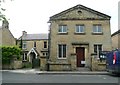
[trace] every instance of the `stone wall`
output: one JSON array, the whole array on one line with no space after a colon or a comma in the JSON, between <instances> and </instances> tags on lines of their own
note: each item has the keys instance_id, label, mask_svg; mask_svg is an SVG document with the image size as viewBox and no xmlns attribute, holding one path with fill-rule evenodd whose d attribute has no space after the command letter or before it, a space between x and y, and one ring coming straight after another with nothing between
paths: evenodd
<instances>
[{"instance_id":1,"label":"stone wall","mask_svg":"<svg viewBox=\"0 0 120 85\"><path fill-rule=\"evenodd\" d=\"M100 59L92 57L92 71L106 71L106 61L105 60L101 61L100 60Z\"/></svg>"},{"instance_id":2,"label":"stone wall","mask_svg":"<svg viewBox=\"0 0 120 85\"><path fill-rule=\"evenodd\" d=\"M0 35L0 40L2 40L0 43L0 45L7 46L12 46L16 45L16 40L9 29L7 28L1 28L0 31L0 33L2 33L1 37Z\"/></svg>"},{"instance_id":3,"label":"stone wall","mask_svg":"<svg viewBox=\"0 0 120 85\"><path fill-rule=\"evenodd\" d=\"M16 60L11 63L9 64L4 64L2 65L2 69L17 69L22 68L23 64L22 66L22 61L18 61Z\"/></svg>"},{"instance_id":4,"label":"stone wall","mask_svg":"<svg viewBox=\"0 0 120 85\"><path fill-rule=\"evenodd\" d=\"M48 70L53 71L71 71L71 64L49 64L49 68L51 68Z\"/></svg>"},{"instance_id":5,"label":"stone wall","mask_svg":"<svg viewBox=\"0 0 120 85\"><path fill-rule=\"evenodd\" d=\"M40 69L41 71L45 71L47 69L46 65L47 63L46 56L44 56L42 57L41 55L40 60Z\"/></svg>"},{"instance_id":6,"label":"stone wall","mask_svg":"<svg viewBox=\"0 0 120 85\"><path fill-rule=\"evenodd\" d=\"M22 61L14 61L13 65L14 63L13 68L16 69L22 68L23 64L22 66Z\"/></svg>"}]
</instances>

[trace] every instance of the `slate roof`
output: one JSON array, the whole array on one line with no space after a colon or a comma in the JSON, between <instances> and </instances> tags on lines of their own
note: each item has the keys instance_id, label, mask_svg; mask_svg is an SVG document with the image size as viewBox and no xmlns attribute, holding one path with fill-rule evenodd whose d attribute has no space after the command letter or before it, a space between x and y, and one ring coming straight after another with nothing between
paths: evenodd
<instances>
[{"instance_id":1,"label":"slate roof","mask_svg":"<svg viewBox=\"0 0 120 85\"><path fill-rule=\"evenodd\" d=\"M48 34L27 34L23 36L22 35L22 40L44 40L48 39ZM21 40L21 36L20 38L17 40Z\"/></svg>"},{"instance_id":2,"label":"slate roof","mask_svg":"<svg viewBox=\"0 0 120 85\"><path fill-rule=\"evenodd\" d=\"M83 9L90 12L98 15L106 18L106 19L110 19L112 17L110 16L105 14L92 9L82 5L79 4L75 6L66 10L52 16L51 16L49 21L51 21L55 19L59 16L63 16L62 15L67 13L76 9Z\"/></svg>"}]
</instances>

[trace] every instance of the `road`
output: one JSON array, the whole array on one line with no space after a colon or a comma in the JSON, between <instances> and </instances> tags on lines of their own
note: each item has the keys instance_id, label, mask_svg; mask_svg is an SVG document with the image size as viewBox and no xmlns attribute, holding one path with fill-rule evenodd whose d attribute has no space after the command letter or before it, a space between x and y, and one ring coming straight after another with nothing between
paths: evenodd
<instances>
[{"instance_id":1,"label":"road","mask_svg":"<svg viewBox=\"0 0 120 85\"><path fill-rule=\"evenodd\" d=\"M119 81L119 79L120 77L113 76L107 75L69 75L71 74L65 75L61 75L63 74L59 75L60 74L53 75L47 75L43 74L45 75L33 74L29 74L25 73L27 74L22 73L18 73L6 72L2 72L2 83L118 83Z\"/></svg>"}]
</instances>

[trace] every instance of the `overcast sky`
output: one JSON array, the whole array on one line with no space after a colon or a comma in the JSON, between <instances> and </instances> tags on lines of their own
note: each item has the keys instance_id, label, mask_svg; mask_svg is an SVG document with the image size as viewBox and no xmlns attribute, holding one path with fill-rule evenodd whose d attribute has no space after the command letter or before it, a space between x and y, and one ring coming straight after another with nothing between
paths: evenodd
<instances>
[{"instance_id":1,"label":"overcast sky","mask_svg":"<svg viewBox=\"0 0 120 85\"><path fill-rule=\"evenodd\" d=\"M8 19L10 19L9 22L10 26L9 27L10 31L11 31L15 38L19 38L22 34L22 31L27 31L28 34L39 33L48 33L48 25L50 24L46 23L49 21L49 17L50 17L58 13L67 9L75 6L79 4L83 5L94 10L101 12L110 16L111 16L111 33L112 33L118 30L118 1L120 0L15 0L11 2L7 0L6 0L6 4L5 2L4 7L6 8L6 12L5 13Z\"/></svg>"}]
</instances>

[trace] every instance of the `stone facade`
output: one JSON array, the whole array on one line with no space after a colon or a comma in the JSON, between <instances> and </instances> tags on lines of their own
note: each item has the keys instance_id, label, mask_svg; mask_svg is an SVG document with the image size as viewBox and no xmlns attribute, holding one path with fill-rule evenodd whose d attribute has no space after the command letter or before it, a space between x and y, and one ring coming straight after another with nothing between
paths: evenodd
<instances>
[{"instance_id":1,"label":"stone facade","mask_svg":"<svg viewBox=\"0 0 120 85\"><path fill-rule=\"evenodd\" d=\"M18 40L18 45L20 45L22 41L22 46L23 54L22 58L23 56L23 62L29 62L33 63L32 60L33 59L39 59L40 61L39 60L40 65L39 65L41 70L45 70L46 68L46 58L48 55L48 34L27 34L26 30L25 32L24 30L23 33L22 38L21 36Z\"/></svg>"},{"instance_id":2,"label":"stone facade","mask_svg":"<svg viewBox=\"0 0 120 85\"><path fill-rule=\"evenodd\" d=\"M48 65L49 63L49 70L77 70L77 68L82 67L87 67L91 69L92 67L92 57L98 56L95 58L99 58L99 52L95 53L95 49L105 51L110 51L111 49L111 39L110 20L110 16L109 16L105 14L101 13L89 8L82 5L78 5L69 9L59 13L51 17L50 18L49 22L51 23L50 27L50 31L49 48L49 52L50 50ZM101 27L101 28L100 32L95 32L93 26L96 25L100 25ZM78 62L78 59L76 59L82 56L84 59L85 60L80 60L80 62ZM84 28L81 28L79 27L78 31L76 30L79 25L83 27ZM101 46L101 49L98 49L100 48L96 46L99 45ZM80 64L78 63L85 64L83 65L78 65ZM78 50L79 52L76 51ZM95 56L92 55L94 54ZM80 52L80 54L78 53ZM76 56L80 56L78 57Z\"/></svg>"},{"instance_id":3,"label":"stone facade","mask_svg":"<svg viewBox=\"0 0 120 85\"><path fill-rule=\"evenodd\" d=\"M120 42L119 44L120 40L120 30L117 31L111 35L112 39L112 48L113 50L118 49L120 49Z\"/></svg>"},{"instance_id":4,"label":"stone facade","mask_svg":"<svg viewBox=\"0 0 120 85\"><path fill-rule=\"evenodd\" d=\"M5 46L12 46L16 45L16 40L9 29L9 24L7 20L4 20L2 24L2 27L0 29L0 45Z\"/></svg>"}]
</instances>

